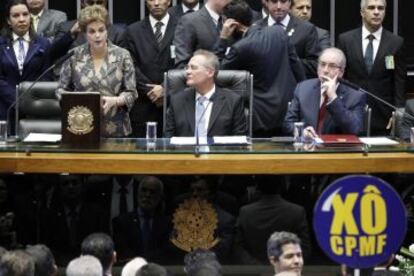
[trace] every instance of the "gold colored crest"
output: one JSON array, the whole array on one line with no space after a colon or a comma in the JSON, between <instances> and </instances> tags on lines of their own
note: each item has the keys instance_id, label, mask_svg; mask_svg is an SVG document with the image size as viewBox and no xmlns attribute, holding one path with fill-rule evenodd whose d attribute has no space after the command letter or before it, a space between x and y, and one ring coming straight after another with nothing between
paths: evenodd
<instances>
[{"instance_id":1,"label":"gold colored crest","mask_svg":"<svg viewBox=\"0 0 414 276\"><path fill-rule=\"evenodd\" d=\"M88 108L84 106L75 106L69 110L67 119L68 123L68 125L67 130L76 135L82 135L90 133L94 128L93 123L94 120L92 111Z\"/></svg>"},{"instance_id":2,"label":"gold colored crest","mask_svg":"<svg viewBox=\"0 0 414 276\"><path fill-rule=\"evenodd\" d=\"M173 222L175 233L171 239L172 243L179 248L187 252L190 252L196 249L209 249L215 246L221 239L214 237L214 233L217 228L218 222L217 213L211 204L207 200L196 198L191 198L180 204L174 214Z\"/></svg>"}]
</instances>

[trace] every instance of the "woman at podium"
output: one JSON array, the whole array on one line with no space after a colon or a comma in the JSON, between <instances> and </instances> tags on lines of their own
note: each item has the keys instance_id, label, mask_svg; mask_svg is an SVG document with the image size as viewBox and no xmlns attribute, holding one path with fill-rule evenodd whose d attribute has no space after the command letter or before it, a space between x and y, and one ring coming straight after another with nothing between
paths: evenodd
<instances>
[{"instance_id":1,"label":"woman at podium","mask_svg":"<svg viewBox=\"0 0 414 276\"><path fill-rule=\"evenodd\" d=\"M132 59L128 51L113 44L107 38L108 14L105 8L99 5L92 5L82 9L78 20L80 29L86 33L87 43L73 49L74 53L62 66L57 94L67 91L90 92L100 92L102 105L101 130L101 135L105 137L125 137L131 134L131 125L129 116L129 112L138 96L136 88L135 73Z\"/></svg>"}]
</instances>

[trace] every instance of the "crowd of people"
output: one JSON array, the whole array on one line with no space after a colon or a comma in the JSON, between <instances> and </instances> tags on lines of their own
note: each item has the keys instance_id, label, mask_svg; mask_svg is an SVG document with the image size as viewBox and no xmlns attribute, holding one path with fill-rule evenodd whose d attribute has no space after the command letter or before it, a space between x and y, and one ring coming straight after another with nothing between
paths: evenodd
<instances>
[{"instance_id":1,"label":"crowd of people","mask_svg":"<svg viewBox=\"0 0 414 276\"><path fill-rule=\"evenodd\" d=\"M404 39L382 28L387 6L386 0L361 0L360 8L363 26L340 35L336 47L330 43L329 32L311 24L312 0L262 0L263 10L254 12L244 0L206 0L203 5L196 0L184 0L171 8L171 0L145 0L149 16L124 28L109 21L106 0L83 0L79 19L68 21L65 13L44 8L44 0L9 0L5 8L6 22L0 38L0 120L6 120L16 98L16 85L24 81L33 81L60 57L71 51L72 55L56 70L42 79L59 81L56 98L64 92L100 91L102 101L101 135L105 137L145 137L145 122L158 121L158 137L246 135L250 126L246 119L242 95L216 84L216 77L220 69L245 70L253 74L253 137L293 135L295 122L304 122L304 137L315 138L322 134L365 134L365 105L372 107L372 135L388 135L393 111L390 107L340 81L345 78L399 108L406 106L406 114L414 115L413 101L405 101L405 75ZM0 179L0 242L7 250L0 260L0 275L29 275L54 275L55 264L67 266L67 275L83 275L80 271L90 271L89 275L110 275L113 264L124 265L122 275L168 275L163 265L182 263L183 258L188 275L220 275L220 264L272 264L277 275L300 275L304 260L311 259L312 247L317 247L308 226L312 207L320 191L307 194L309 190L297 192L296 180L277 176L227 177L184 177L72 175L23 175L5 176ZM217 217L217 226L213 234L220 240L210 251L197 250L187 255L171 243L170 237L176 233L173 223L173 212L188 198L202 198L211 204ZM187 88L171 96L167 95L163 83L164 72L176 68L185 70ZM414 123L413 117L404 115L398 134L407 141ZM166 133L162 133L163 103L168 103L166 110ZM38 258L47 264L47 272L38 272L45 268L38 268ZM19 274L12 269L23 269Z\"/></svg>"}]
</instances>

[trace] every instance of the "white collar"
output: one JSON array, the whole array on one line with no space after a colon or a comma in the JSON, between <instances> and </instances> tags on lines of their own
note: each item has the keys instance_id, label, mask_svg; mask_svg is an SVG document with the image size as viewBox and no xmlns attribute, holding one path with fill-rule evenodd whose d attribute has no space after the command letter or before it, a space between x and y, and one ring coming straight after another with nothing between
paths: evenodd
<instances>
[{"instance_id":1,"label":"white collar","mask_svg":"<svg viewBox=\"0 0 414 276\"><path fill-rule=\"evenodd\" d=\"M372 33L364 26L366 25L363 25L362 28L362 39L367 39L367 36L371 34L374 36L377 41L380 41L383 29L382 25L377 31L376 31Z\"/></svg>"},{"instance_id":2,"label":"white collar","mask_svg":"<svg viewBox=\"0 0 414 276\"><path fill-rule=\"evenodd\" d=\"M29 32L26 32L26 34L22 36L25 42L30 42L30 37ZM12 33L13 42L17 41L20 37L21 36L16 35L18 34Z\"/></svg>"},{"instance_id":3,"label":"white collar","mask_svg":"<svg viewBox=\"0 0 414 276\"><path fill-rule=\"evenodd\" d=\"M286 29L289 23L290 19L290 15L288 13L282 21L280 21L280 25L281 23L285 29ZM273 17L269 14L268 19L268 26L271 26L275 24L276 22Z\"/></svg>"},{"instance_id":4,"label":"white collar","mask_svg":"<svg viewBox=\"0 0 414 276\"><path fill-rule=\"evenodd\" d=\"M162 22L163 24L163 26L167 26L169 21L170 16L168 12L167 12L165 16L160 20L155 19L152 15L149 15L149 20L152 28L155 28L155 24L158 22Z\"/></svg>"},{"instance_id":5,"label":"white collar","mask_svg":"<svg viewBox=\"0 0 414 276\"><path fill-rule=\"evenodd\" d=\"M202 95L198 92L196 92L196 102L200 97L205 96L203 97L207 98L207 100L211 100L210 99L213 95L215 92L215 85L213 85L212 89L206 93L207 94Z\"/></svg>"},{"instance_id":6,"label":"white collar","mask_svg":"<svg viewBox=\"0 0 414 276\"><path fill-rule=\"evenodd\" d=\"M220 16L217 12L213 11L209 6L209 1L206 5L205 3L205 6L210 16L212 17L216 24L217 24Z\"/></svg>"},{"instance_id":7,"label":"white collar","mask_svg":"<svg viewBox=\"0 0 414 276\"><path fill-rule=\"evenodd\" d=\"M189 9L190 11L190 8L189 8L185 5L183 3L181 4L184 15ZM198 2L193 8L191 8L191 10L196 11L198 11L200 6Z\"/></svg>"}]
</instances>

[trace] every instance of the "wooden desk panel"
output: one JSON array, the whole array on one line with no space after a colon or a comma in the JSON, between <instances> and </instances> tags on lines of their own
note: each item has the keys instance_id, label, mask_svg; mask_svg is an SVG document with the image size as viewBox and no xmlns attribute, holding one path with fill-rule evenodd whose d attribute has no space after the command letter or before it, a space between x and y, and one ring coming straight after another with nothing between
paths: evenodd
<instances>
[{"instance_id":1,"label":"wooden desk panel","mask_svg":"<svg viewBox=\"0 0 414 276\"><path fill-rule=\"evenodd\" d=\"M290 174L333 173L405 173L414 172L414 153L369 153L366 157L361 153L346 153L318 154L314 153L298 154L206 154L199 157L188 154L109 154L101 153L97 154L89 153L12 153L2 152L0 156L0 172L55 173L65 172L69 173L130 174L266 174Z\"/></svg>"}]
</instances>

